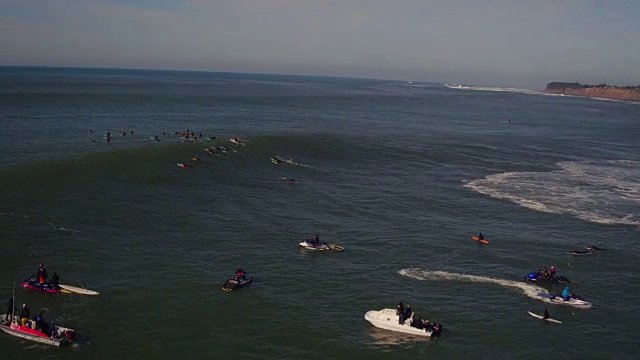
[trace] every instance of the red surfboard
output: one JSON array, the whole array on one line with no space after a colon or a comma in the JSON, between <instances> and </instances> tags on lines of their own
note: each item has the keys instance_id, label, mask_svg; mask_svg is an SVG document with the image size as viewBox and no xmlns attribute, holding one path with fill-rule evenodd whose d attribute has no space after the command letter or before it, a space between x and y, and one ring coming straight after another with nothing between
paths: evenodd
<instances>
[{"instance_id":1,"label":"red surfboard","mask_svg":"<svg viewBox=\"0 0 640 360\"><path fill-rule=\"evenodd\" d=\"M472 239L476 241L480 241L478 242L485 244L489 244L489 241L482 239L482 240L480 239L476 236L471 236Z\"/></svg>"}]
</instances>

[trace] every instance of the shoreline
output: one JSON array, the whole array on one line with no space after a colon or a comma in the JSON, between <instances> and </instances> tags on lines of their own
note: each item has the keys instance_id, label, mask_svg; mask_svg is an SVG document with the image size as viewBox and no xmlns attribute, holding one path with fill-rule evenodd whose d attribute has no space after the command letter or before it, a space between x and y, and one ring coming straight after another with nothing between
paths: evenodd
<instances>
[{"instance_id":1,"label":"shoreline","mask_svg":"<svg viewBox=\"0 0 640 360\"><path fill-rule=\"evenodd\" d=\"M578 83L573 83L551 82L547 86L542 92L550 94L557 94L579 96L594 98L606 99L624 101L640 102L640 86L628 86L624 87L607 85L606 84L594 85L582 85Z\"/></svg>"}]
</instances>

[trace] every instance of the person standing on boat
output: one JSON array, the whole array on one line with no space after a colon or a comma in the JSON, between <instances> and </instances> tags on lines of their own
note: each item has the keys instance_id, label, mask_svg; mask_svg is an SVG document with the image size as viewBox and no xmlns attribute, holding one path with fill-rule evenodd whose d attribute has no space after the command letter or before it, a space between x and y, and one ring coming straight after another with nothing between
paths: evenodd
<instances>
[{"instance_id":1,"label":"person standing on boat","mask_svg":"<svg viewBox=\"0 0 640 360\"><path fill-rule=\"evenodd\" d=\"M21 326L25 327L28 321L30 316L30 312L28 308L27 309L26 304L23 304L22 309L20 314Z\"/></svg>"},{"instance_id":2,"label":"person standing on boat","mask_svg":"<svg viewBox=\"0 0 640 360\"><path fill-rule=\"evenodd\" d=\"M12 296L8 301L7 305L7 309L6 318L9 322L10 324L13 319L14 304L14 300Z\"/></svg>"},{"instance_id":3,"label":"person standing on boat","mask_svg":"<svg viewBox=\"0 0 640 360\"><path fill-rule=\"evenodd\" d=\"M399 324L403 324L404 318L404 312L405 310L402 301L400 301L397 305L396 307L397 313L399 317Z\"/></svg>"},{"instance_id":4,"label":"person standing on boat","mask_svg":"<svg viewBox=\"0 0 640 360\"><path fill-rule=\"evenodd\" d=\"M48 276L46 268L45 268L43 263L40 263L37 272L37 277L38 281L40 284L44 284L46 281Z\"/></svg>"}]
</instances>

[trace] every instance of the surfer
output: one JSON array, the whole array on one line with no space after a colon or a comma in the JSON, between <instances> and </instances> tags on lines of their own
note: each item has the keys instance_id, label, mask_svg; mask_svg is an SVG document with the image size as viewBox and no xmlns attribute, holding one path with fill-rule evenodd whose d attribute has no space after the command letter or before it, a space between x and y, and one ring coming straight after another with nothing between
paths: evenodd
<instances>
[{"instance_id":1,"label":"surfer","mask_svg":"<svg viewBox=\"0 0 640 360\"><path fill-rule=\"evenodd\" d=\"M478 240L484 240L484 235L480 232L478 236Z\"/></svg>"},{"instance_id":2,"label":"surfer","mask_svg":"<svg viewBox=\"0 0 640 360\"><path fill-rule=\"evenodd\" d=\"M37 277L38 281L41 285L45 283L48 276L46 268L45 268L43 263L40 263L37 272Z\"/></svg>"},{"instance_id":3,"label":"surfer","mask_svg":"<svg viewBox=\"0 0 640 360\"><path fill-rule=\"evenodd\" d=\"M551 276L550 275L546 267L543 267L542 271L541 272L542 277L546 279L547 279Z\"/></svg>"},{"instance_id":4,"label":"surfer","mask_svg":"<svg viewBox=\"0 0 640 360\"><path fill-rule=\"evenodd\" d=\"M591 249L594 250L605 250L604 248L600 248L595 245L591 245Z\"/></svg>"},{"instance_id":5,"label":"surfer","mask_svg":"<svg viewBox=\"0 0 640 360\"><path fill-rule=\"evenodd\" d=\"M55 271L51 279L50 284L50 288L57 289L59 289L59 277Z\"/></svg>"},{"instance_id":6,"label":"surfer","mask_svg":"<svg viewBox=\"0 0 640 360\"><path fill-rule=\"evenodd\" d=\"M549 313L546 307L544 309L543 320L549 319Z\"/></svg>"}]
</instances>

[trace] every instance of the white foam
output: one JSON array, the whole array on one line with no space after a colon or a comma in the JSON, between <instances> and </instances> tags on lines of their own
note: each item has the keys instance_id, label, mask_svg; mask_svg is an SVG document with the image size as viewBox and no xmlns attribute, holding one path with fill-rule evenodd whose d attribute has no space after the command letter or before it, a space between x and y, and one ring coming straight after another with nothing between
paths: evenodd
<instances>
[{"instance_id":1,"label":"white foam","mask_svg":"<svg viewBox=\"0 0 640 360\"><path fill-rule=\"evenodd\" d=\"M600 224L640 226L640 161L624 160L613 160L611 161L563 162L557 164L559 169L547 172L511 172L489 175L484 178L468 182L464 186L478 192L495 198L509 200L523 207L547 213L569 214L583 220Z\"/></svg>"},{"instance_id":2,"label":"white foam","mask_svg":"<svg viewBox=\"0 0 640 360\"><path fill-rule=\"evenodd\" d=\"M472 86L468 85L452 84L442 84L446 87L452 89L466 90L479 91L502 92L507 92L527 94L544 95L546 94L538 91L526 89L512 88L499 87L477 86L476 85Z\"/></svg>"}]
</instances>

